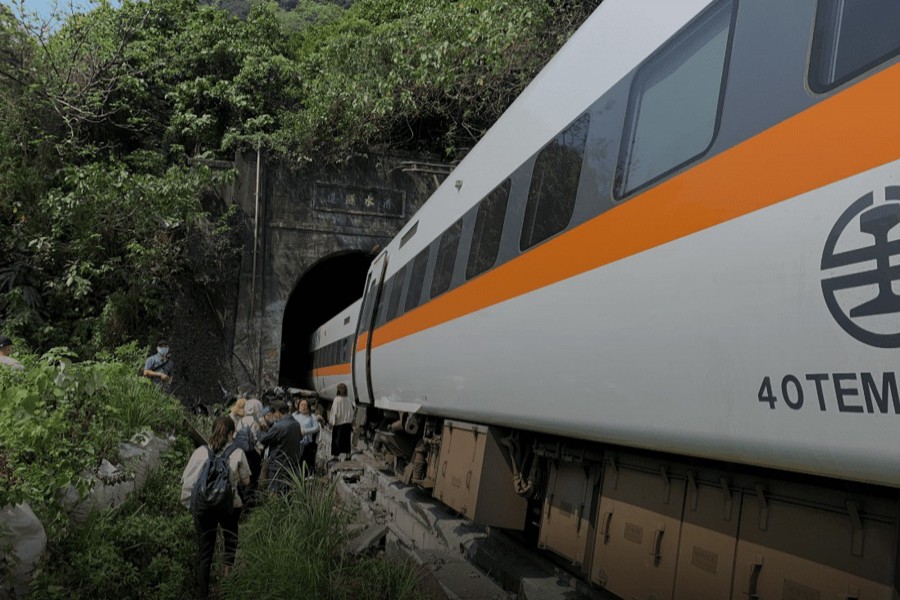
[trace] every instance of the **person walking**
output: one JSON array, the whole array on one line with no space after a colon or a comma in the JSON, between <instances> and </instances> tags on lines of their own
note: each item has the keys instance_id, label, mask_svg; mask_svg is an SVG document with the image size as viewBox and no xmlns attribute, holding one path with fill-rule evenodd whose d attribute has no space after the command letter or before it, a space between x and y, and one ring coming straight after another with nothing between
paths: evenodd
<instances>
[{"instance_id":1,"label":"person walking","mask_svg":"<svg viewBox=\"0 0 900 600\"><path fill-rule=\"evenodd\" d=\"M250 481L250 469L246 456L242 450L232 443L235 432L234 421L228 416L220 416L215 419L208 444L197 448L192 455L183 473L181 500L184 505L192 510L198 551L195 580L197 598L207 598L209 594L210 573L219 525L223 529L225 577L229 575L234 564L238 541L238 524L243 503L237 489L239 485L248 485ZM230 492L225 494L222 502L213 505L212 493L199 498L204 492L202 483L213 487L217 458L222 458L227 465L227 475Z\"/></svg>"},{"instance_id":2,"label":"person walking","mask_svg":"<svg viewBox=\"0 0 900 600\"><path fill-rule=\"evenodd\" d=\"M352 427L355 415L355 408L353 402L349 399L347 385L341 382L337 387L337 394L332 404L329 418L329 422L332 428L332 436L331 453L333 457L337 457L342 460L351 456L351 445Z\"/></svg>"}]
</instances>

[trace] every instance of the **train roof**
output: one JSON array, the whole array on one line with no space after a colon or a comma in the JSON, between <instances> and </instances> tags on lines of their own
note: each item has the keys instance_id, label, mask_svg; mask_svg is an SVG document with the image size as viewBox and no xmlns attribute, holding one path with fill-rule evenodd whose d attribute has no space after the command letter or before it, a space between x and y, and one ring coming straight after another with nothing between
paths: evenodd
<instances>
[{"instance_id":1,"label":"train roof","mask_svg":"<svg viewBox=\"0 0 900 600\"><path fill-rule=\"evenodd\" d=\"M711 0L681 0L677 2L661 2L657 0L605 0L527 87L439 187L402 230L385 248L390 257L386 275L394 273L443 232L447 226L462 216L583 112L605 91L632 71L661 45L707 6ZM401 247L401 239L414 225L417 232Z\"/></svg>"},{"instance_id":2,"label":"train roof","mask_svg":"<svg viewBox=\"0 0 900 600\"><path fill-rule=\"evenodd\" d=\"M359 299L341 311L318 328L313 334L310 346L311 351L325 346L334 341L355 333L358 320L358 316L362 299Z\"/></svg>"}]
</instances>

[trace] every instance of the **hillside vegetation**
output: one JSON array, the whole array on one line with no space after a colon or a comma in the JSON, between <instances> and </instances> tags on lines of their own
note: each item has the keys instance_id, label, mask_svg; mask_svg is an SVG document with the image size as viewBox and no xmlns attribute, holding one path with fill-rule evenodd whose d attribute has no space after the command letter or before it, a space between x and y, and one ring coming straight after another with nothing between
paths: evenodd
<instances>
[{"instance_id":1,"label":"hillside vegetation","mask_svg":"<svg viewBox=\"0 0 900 600\"><path fill-rule=\"evenodd\" d=\"M148 342L163 321L181 280L208 282L227 275L221 261L235 251L229 229L235 220L211 202L223 176L206 169L204 159L231 159L236 151L256 148L293 161L340 161L357 154L388 149L428 153L454 160L472 146L593 8L597 0L357 0L347 10L333 3L299 0L289 12L273 3L252 3L245 20L221 8L187 0L123 1L119 8L102 2L85 14L70 14L51 29L27 14L18 0L0 9L0 243L0 330L39 351L65 344L87 357L137 338Z\"/></svg>"}]
</instances>

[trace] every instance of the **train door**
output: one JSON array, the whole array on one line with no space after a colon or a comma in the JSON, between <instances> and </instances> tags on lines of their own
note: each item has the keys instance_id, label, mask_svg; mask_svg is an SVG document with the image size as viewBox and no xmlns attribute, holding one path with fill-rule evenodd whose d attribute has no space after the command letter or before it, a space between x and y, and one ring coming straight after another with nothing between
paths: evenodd
<instances>
[{"instance_id":1,"label":"train door","mask_svg":"<svg viewBox=\"0 0 900 600\"><path fill-rule=\"evenodd\" d=\"M313 343L313 347L318 349L314 352L313 374L314 373L313 383L316 390L325 390L325 384L324 377L322 374L322 352L318 348L319 346L319 333L316 333Z\"/></svg>"},{"instance_id":2,"label":"train door","mask_svg":"<svg viewBox=\"0 0 900 600\"><path fill-rule=\"evenodd\" d=\"M358 402L371 404L375 403L371 377L371 344L375 318L380 300L388 257L385 251L373 261L366 283L354 345L353 353L352 382Z\"/></svg>"}]
</instances>

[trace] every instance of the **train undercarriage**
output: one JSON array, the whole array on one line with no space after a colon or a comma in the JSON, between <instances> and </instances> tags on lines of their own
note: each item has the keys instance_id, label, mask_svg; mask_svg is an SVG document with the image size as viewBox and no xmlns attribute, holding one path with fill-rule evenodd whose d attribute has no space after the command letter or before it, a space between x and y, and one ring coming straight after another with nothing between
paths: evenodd
<instances>
[{"instance_id":1,"label":"train undercarriage","mask_svg":"<svg viewBox=\"0 0 900 600\"><path fill-rule=\"evenodd\" d=\"M554 554L581 578L626 600L821 599L861 600L898 598L898 522L900 499L895 489L585 442L467 422L369 411L369 437L379 449L395 455L404 482L427 489L439 501L478 524L524 532L539 549Z\"/></svg>"}]
</instances>

